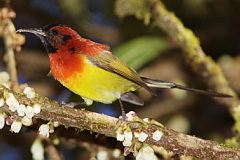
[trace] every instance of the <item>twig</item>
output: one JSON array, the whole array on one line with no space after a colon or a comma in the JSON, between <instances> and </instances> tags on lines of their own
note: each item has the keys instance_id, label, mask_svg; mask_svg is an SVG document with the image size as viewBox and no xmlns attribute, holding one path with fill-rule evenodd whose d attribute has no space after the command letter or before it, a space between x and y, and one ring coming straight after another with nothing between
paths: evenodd
<instances>
[{"instance_id":1,"label":"twig","mask_svg":"<svg viewBox=\"0 0 240 160\"><path fill-rule=\"evenodd\" d=\"M4 35L4 39L6 51L5 55L6 57L7 67L10 74L10 78L14 85L18 86L18 82L17 75L16 65L13 44L13 40L11 34L12 36L12 31L9 31L13 29L13 27L12 23L7 23L5 29ZM15 30L14 31L15 33Z\"/></svg>"},{"instance_id":2,"label":"twig","mask_svg":"<svg viewBox=\"0 0 240 160\"><path fill-rule=\"evenodd\" d=\"M15 51L16 47L18 49L20 48L18 46L22 45L24 41L24 39L22 35L17 35L15 32L16 30L14 25L11 19L15 18L16 14L15 13L10 7L9 2L10 4L10 0L6 0L1 2L3 6L0 9L0 30L2 31L0 34L0 36L3 36L5 48L5 60L7 64L7 68L10 74L10 78L12 82L14 88L16 88L18 86L18 82L16 66L15 57Z\"/></svg>"},{"instance_id":3,"label":"twig","mask_svg":"<svg viewBox=\"0 0 240 160\"><path fill-rule=\"evenodd\" d=\"M52 143L50 139L48 138L41 138L43 144L45 149L45 152L48 154L49 158L49 159L54 160L62 160L64 159L62 155Z\"/></svg>"}]
</instances>

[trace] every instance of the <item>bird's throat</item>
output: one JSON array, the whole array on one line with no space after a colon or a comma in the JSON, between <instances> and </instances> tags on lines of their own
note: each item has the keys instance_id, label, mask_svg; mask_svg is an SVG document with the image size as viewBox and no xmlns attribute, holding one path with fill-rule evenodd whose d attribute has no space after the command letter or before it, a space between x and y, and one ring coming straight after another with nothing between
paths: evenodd
<instances>
[{"instance_id":1,"label":"bird's throat","mask_svg":"<svg viewBox=\"0 0 240 160\"><path fill-rule=\"evenodd\" d=\"M84 63L84 56L83 56L79 54L67 54L63 52L57 52L53 54L49 54L50 64L50 66L52 73L53 76L60 81L67 81L68 78L74 75L75 72L81 73L83 71Z\"/></svg>"},{"instance_id":2,"label":"bird's throat","mask_svg":"<svg viewBox=\"0 0 240 160\"><path fill-rule=\"evenodd\" d=\"M57 48L53 47L48 41L46 38L47 37L40 37L40 39L42 42L47 52L47 53L51 54L49 53L56 53L57 52Z\"/></svg>"}]
</instances>

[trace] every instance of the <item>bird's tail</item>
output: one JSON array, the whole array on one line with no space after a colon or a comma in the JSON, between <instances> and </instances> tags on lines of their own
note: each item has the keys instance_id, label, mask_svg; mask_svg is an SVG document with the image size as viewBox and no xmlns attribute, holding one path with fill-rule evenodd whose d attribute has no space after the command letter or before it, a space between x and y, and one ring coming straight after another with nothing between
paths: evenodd
<instances>
[{"instance_id":1,"label":"bird's tail","mask_svg":"<svg viewBox=\"0 0 240 160\"><path fill-rule=\"evenodd\" d=\"M141 78L149 87L164 88L175 88L183 90L191 91L194 92L208 96L216 97L220 97L227 98L232 97L231 95L220 93L215 92L211 91L207 91L193 88L190 88L185 86L170 82L159 80L152 79L144 77L141 77Z\"/></svg>"}]
</instances>

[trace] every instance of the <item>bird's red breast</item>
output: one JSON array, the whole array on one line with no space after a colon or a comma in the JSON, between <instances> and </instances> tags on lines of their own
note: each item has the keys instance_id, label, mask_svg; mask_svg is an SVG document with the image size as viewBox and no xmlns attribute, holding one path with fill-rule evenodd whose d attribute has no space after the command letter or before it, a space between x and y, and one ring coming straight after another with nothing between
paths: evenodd
<instances>
[{"instance_id":1,"label":"bird's red breast","mask_svg":"<svg viewBox=\"0 0 240 160\"><path fill-rule=\"evenodd\" d=\"M76 54L70 55L72 54L66 54L63 52L55 54L49 54L50 61L50 65L51 71L54 77L58 79L60 81L64 81L69 77L70 77L75 73L73 72L77 72L81 73L84 67L84 58L82 55Z\"/></svg>"}]
</instances>

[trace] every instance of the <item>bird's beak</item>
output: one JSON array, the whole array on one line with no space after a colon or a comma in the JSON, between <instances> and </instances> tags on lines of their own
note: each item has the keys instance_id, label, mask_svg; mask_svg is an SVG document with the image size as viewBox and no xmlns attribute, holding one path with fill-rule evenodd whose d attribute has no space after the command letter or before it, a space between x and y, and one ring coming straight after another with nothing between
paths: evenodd
<instances>
[{"instance_id":1,"label":"bird's beak","mask_svg":"<svg viewBox=\"0 0 240 160\"><path fill-rule=\"evenodd\" d=\"M39 37L46 37L46 36L45 32L41 29L33 28L29 28L31 29L19 29L15 32L18 33L26 32L31 33L32 33Z\"/></svg>"}]
</instances>

